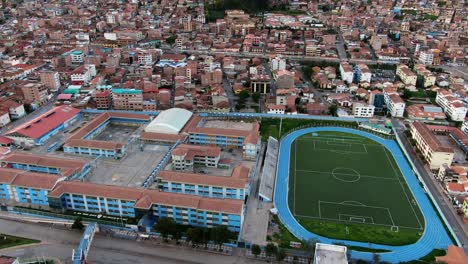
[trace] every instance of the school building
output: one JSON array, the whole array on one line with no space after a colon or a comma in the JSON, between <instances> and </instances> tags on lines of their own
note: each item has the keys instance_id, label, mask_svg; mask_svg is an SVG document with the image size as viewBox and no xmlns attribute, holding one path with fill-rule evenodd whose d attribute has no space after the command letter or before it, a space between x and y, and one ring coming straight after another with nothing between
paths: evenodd
<instances>
[{"instance_id":1,"label":"school building","mask_svg":"<svg viewBox=\"0 0 468 264\"><path fill-rule=\"evenodd\" d=\"M25 153L13 152L0 160L1 167L17 169L31 172L35 172L51 174L55 174L71 178L82 178L91 172L91 165L87 161L81 160L51 157L47 156Z\"/></svg>"},{"instance_id":2,"label":"school building","mask_svg":"<svg viewBox=\"0 0 468 264\"><path fill-rule=\"evenodd\" d=\"M48 139L54 135L70 126L80 118L80 110L66 105L62 105L54 108L24 124L13 129L5 134L5 136L13 140L17 145L27 145L31 146L36 145L42 145Z\"/></svg>"},{"instance_id":3,"label":"school building","mask_svg":"<svg viewBox=\"0 0 468 264\"><path fill-rule=\"evenodd\" d=\"M202 165L206 167L212 167L217 168L221 153L221 149L219 147L207 146L192 145L186 144L181 144L176 147L172 152L172 163L174 167L174 170L181 171L193 171L194 165Z\"/></svg>"},{"instance_id":4,"label":"school building","mask_svg":"<svg viewBox=\"0 0 468 264\"><path fill-rule=\"evenodd\" d=\"M169 171L161 171L157 177L159 189L165 192L173 192L177 193L190 194L207 197L233 199L237 199L244 200L247 193L249 193L250 186L249 169L243 166L238 166L234 168L230 177L226 176L210 175L183 172Z\"/></svg>"},{"instance_id":5,"label":"school building","mask_svg":"<svg viewBox=\"0 0 468 264\"><path fill-rule=\"evenodd\" d=\"M58 175L41 173L31 172L16 169L6 168L0 168L0 201L12 204L40 206L48 206L48 200L47 196L57 183L66 178Z\"/></svg>"},{"instance_id":6,"label":"school building","mask_svg":"<svg viewBox=\"0 0 468 264\"><path fill-rule=\"evenodd\" d=\"M99 115L91 121L81 128L68 138L63 147L65 153L70 153L82 155L97 156L101 156L111 158L120 158L124 156L126 152L126 142L121 142L98 140L94 140L93 138L98 135L108 127L111 124L117 123L121 125L134 126L138 126L150 121L150 117L146 115L120 112L107 112Z\"/></svg>"}]
</instances>

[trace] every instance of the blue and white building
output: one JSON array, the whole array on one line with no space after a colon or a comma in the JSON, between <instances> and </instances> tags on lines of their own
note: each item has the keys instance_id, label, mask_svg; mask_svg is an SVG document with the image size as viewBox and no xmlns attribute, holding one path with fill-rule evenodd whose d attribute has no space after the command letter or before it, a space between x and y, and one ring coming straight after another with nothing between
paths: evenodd
<instances>
[{"instance_id":1,"label":"blue and white building","mask_svg":"<svg viewBox=\"0 0 468 264\"><path fill-rule=\"evenodd\" d=\"M170 192L196 195L206 197L229 199L235 199L244 200L250 189L249 169L243 166L239 166L233 169L231 177L191 173L172 171L161 171L157 176L159 188L165 192Z\"/></svg>"}]
</instances>

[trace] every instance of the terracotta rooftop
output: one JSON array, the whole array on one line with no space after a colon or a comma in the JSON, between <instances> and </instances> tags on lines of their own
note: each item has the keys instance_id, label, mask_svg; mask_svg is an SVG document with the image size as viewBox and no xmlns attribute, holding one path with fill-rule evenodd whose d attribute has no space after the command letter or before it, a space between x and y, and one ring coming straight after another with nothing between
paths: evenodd
<instances>
[{"instance_id":1,"label":"terracotta rooftop","mask_svg":"<svg viewBox=\"0 0 468 264\"><path fill-rule=\"evenodd\" d=\"M413 122L412 125L418 132L424 140L429 146L432 150L432 151L453 153L453 149L452 148L443 146L442 144L426 125L420 122Z\"/></svg>"},{"instance_id":2,"label":"terracotta rooftop","mask_svg":"<svg viewBox=\"0 0 468 264\"><path fill-rule=\"evenodd\" d=\"M158 204L170 206L182 207L186 207L199 210L216 211L220 211L225 213L238 214L242 213L243 204L243 200L209 198L184 194L163 192L156 190L145 190L125 187L97 184L75 181L61 181L53 191L49 192L48 196L58 198L65 194L75 194L110 198L131 201L136 201L134 208L148 209L154 204Z\"/></svg>"},{"instance_id":3,"label":"terracotta rooftop","mask_svg":"<svg viewBox=\"0 0 468 264\"><path fill-rule=\"evenodd\" d=\"M44 167L54 168L58 168L64 176L71 176L75 172L81 171L88 162L84 160L70 159L52 157L41 155L29 154L14 152L5 157L1 160L2 164L9 164L13 163L33 165Z\"/></svg>"},{"instance_id":4,"label":"terracotta rooftop","mask_svg":"<svg viewBox=\"0 0 468 264\"><path fill-rule=\"evenodd\" d=\"M178 140L182 140L186 137L182 135L167 134L161 133L146 132L142 132L140 135L140 139L142 140L155 141L174 142L175 142Z\"/></svg>"},{"instance_id":5,"label":"terracotta rooftop","mask_svg":"<svg viewBox=\"0 0 468 264\"><path fill-rule=\"evenodd\" d=\"M36 139L41 137L65 122L70 119L79 114L80 110L66 105L62 105L54 108L34 119L6 133L7 137L9 135L14 136L18 134L29 138Z\"/></svg>"},{"instance_id":6,"label":"terracotta rooftop","mask_svg":"<svg viewBox=\"0 0 468 264\"><path fill-rule=\"evenodd\" d=\"M39 189L51 190L55 185L57 181L61 178L61 176L52 174L39 173L31 172L21 170L6 168L0 168L0 182L9 184L17 186L34 188Z\"/></svg>"},{"instance_id":7,"label":"terracotta rooftop","mask_svg":"<svg viewBox=\"0 0 468 264\"><path fill-rule=\"evenodd\" d=\"M186 183L193 184L214 186L232 188L244 188L248 182L249 173L249 169L242 166L237 166L233 171L230 177L226 176L209 175L192 173L181 172L171 171L161 171L158 176L163 181Z\"/></svg>"},{"instance_id":8,"label":"terracotta rooftop","mask_svg":"<svg viewBox=\"0 0 468 264\"><path fill-rule=\"evenodd\" d=\"M180 144L182 145L178 145L172 152L172 155L181 156L185 156L186 161L187 160L192 160L196 156L204 156L219 157L221 153L221 149L219 147L209 146L198 145Z\"/></svg>"},{"instance_id":9,"label":"terracotta rooftop","mask_svg":"<svg viewBox=\"0 0 468 264\"><path fill-rule=\"evenodd\" d=\"M113 118L135 119L136 120L150 121L150 116L142 114L137 114L121 112L106 112L99 115L92 120L84 126L76 131L75 133L68 138L64 145L68 147L79 147L101 149L106 149L110 150L117 149L121 149L124 145L124 143L120 142L105 141L97 140L90 140L84 138L90 133L105 122Z\"/></svg>"}]
</instances>

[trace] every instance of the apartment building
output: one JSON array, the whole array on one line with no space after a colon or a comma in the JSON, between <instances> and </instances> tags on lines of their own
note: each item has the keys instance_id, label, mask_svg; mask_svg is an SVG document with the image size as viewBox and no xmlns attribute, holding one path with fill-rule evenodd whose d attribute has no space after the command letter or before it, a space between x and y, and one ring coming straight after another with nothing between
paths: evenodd
<instances>
[{"instance_id":1,"label":"apartment building","mask_svg":"<svg viewBox=\"0 0 468 264\"><path fill-rule=\"evenodd\" d=\"M194 165L202 165L206 167L212 167L217 168L221 153L221 149L219 147L181 144L176 147L172 152L172 162L174 170L179 171L193 171Z\"/></svg>"},{"instance_id":2,"label":"apartment building","mask_svg":"<svg viewBox=\"0 0 468 264\"><path fill-rule=\"evenodd\" d=\"M117 110L127 110L142 111L143 109L143 94L141 90L133 89L112 89L112 94L113 108Z\"/></svg>"},{"instance_id":3,"label":"apartment building","mask_svg":"<svg viewBox=\"0 0 468 264\"><path fill-rule=\"evenodd\" d=\"M22 85L21 88L25 101L31 102L33 103L40 104L44 103L47 99L48 92L47 88L39 83L31 83L33 82Z\"/></svg>"},{"instance_id":4,"label":"apartment building","mask_svg":"<svg viewBox=\"0 0 468 264\"><path fill-rule=\"evenodd\" d=\"M268 104L266 105L267 111L267 113L272 114L285 114L286 106L284 105Z\"/></svg>"},{"instance_id":5,"label":"apartment building","mask_svg":"<svg viewBox=\"0 0 468 264\"><path fill-rule=\"evenodd\" d=\"M44 86L52 91L58 91L61 85L60 82L59 73L55 71L43 71L40 73L40 77L42 85L44 85Z\"/></svg>"},{"instance_id":6,"label":"apartment building","mask_svg":"<svg viewBox=\"0 0 468 264\"><path fill-rule=\"evenodd\" d=\"M384 96L385 104L388 110L392 117L403 117L406 105L402 98L397 93L396 89L392 89L391 88L387 89L384 89Z\"/></svg>"},{"instance_id":7,"label":"apartment building","mask_svg":"<svg viewBox=\"0 0 468 264\"><path fill-rule=\"evenodd\" d=\"M436 79L435 75L432 74L431 71L427 70L425 66L421 64L416 64L414 67L417 74L423 77L423 86L426 87L430 87L436 84Z\"/></svg>"},{"instance_id":8,"label":"apartment building","mask_svg":"<svg viewBox=\"0 0 468 264\"><path fill-rule=\"evenodd\" d=\"M353 106L352 113L354 117L361 117L365 118L372 117L374 114L375 106L361 103L354 103Z\"/></svg>"},{"instance_id":9,"label":"apartment building","mask_svg":"<svg viewBox=\"0 0 468 264\"><path fill-rule=\"evenodd\" d=\"M405 85L411 85L415 86L417 81L417 75L410 70L407 65L399 64L397 67L396 74L402 81Z\"/></svg>"},{"instance_id":10,"label":"apartment building","mask_svg":"<svg viewBox=\"0 0 468 264\"><path fill-rule=\"evenodd\" d=\"M443 108L444 111L451 120L456 121L464 121L467 113L468 109L462 99L445 89L439 89L437 93L436 99L436 103Z\"/></svg>"},{"instance_id":11,"label":"apartment building","mask_svg":"<svg viewBox=\"0 0 468 264\"><path fill-rule=\"evenodd\" d=\"M356 81L362 83L362 82L366 82L370 83L371 81L372 74L370 70L367 65L363 64L357 64L354 68L354 79L356 79Z\"/></svg>"},{"instance_id":12,"label":"apartment building","mask_svg":"<svg viewBox=\"0 0 468 264\"><path fill-rule=\"evenodd\" d=\"M96 108L99 109L110 109L112 106L112 92L109 90L105 90L101 92L96 92L94 95L94 100L96 104Z\"/></svg>"},{"instance_id":13,"label":"apartment building","mask_svg":"<svg viewBox=\"0 0 468 264\"><path fill-rule=\"evenodd\" d=\"M70 53L69 55L71 59L71 63L76 64L80 64L84 62L84 55L83 51L79 50L75 50L71 52Z\"/></svg>"},{"instance_id":14,"label":"apartment building","mask_svg":"<svg viewBox=\"0 0 468 264\"><path fill-rule=\"evenodd\" d=\"M412 139L414 139L417 148L420 152L429 166L431 170L438 170L442 165L446 164L450 166L452 163L454 152L452 148L444 146L430 130L424 123L418 122L410 123L410 131Z\"/></svg>"},{"instance_id":15,"label":"apartment building","mask_svg":"<svg viewBox=\"0 0 468 264\"><path fill-rule=\"evenodd\" d=\"M419 63L423 64L424 65L432 65L434 60L434 50L432 49L422 49L424 50L420 50L419 53L418 59Z\"/></svg>"},{"instance_id":16,"label":"apartment building","mask_svg":"<svg viewBox=\"0 0 468 264\"><path fill-rule=\"evenodd\" d=\"M342 80L349 84L353 82L354 77L354 73L352 68L350 64L346 62L342 62L341 64L340 62L340 71Z\"/></svg>"}]
</instances>

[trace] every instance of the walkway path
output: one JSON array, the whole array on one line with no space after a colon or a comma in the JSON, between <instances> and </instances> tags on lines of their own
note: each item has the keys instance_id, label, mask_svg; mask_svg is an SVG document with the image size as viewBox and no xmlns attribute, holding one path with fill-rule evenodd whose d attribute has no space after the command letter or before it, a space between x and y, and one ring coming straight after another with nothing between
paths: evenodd
<instances>
[{"instance_id":1,"label":"walkway path","mask_svg":"<svg viewBox=\"0 0 468 264\"><path fill-rule=\"evenodd\" d=\"M275 200L275 205L278 210L278 215L283 224L288 228L288 230L301 240L317 239L321 242L333 244L340 243L351 246L390 250L392 252L384 253L380 253L381 260L393 263L403 262L418 259L430 253L433 249L446 248L452 243L440 219L413 172L396 142L392 140L387 140L372 134L352 129L333 127L319 127L317 128L308 128L295 131L289 134L281 141L276 185ZM425 229L421 238L414 244L403 246L391 246L361 242L343 240L331 239L314 234L302 227L294 217L288 207L289 171L289 166L291 145L296 138L302 135L320 131L335 131L352 133L372 139L386 147L392 154L399 166L419 206L423 213L425 222ZM365 252L351 251L352 258L368 260L372 260L374 254Z\"/></svg>"}]
</instances>

